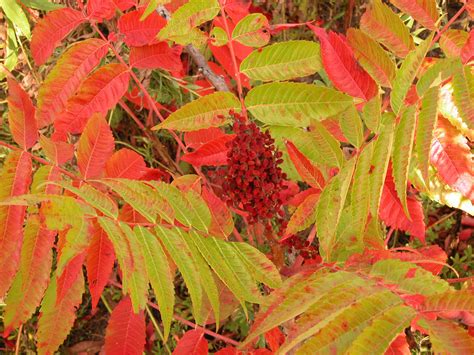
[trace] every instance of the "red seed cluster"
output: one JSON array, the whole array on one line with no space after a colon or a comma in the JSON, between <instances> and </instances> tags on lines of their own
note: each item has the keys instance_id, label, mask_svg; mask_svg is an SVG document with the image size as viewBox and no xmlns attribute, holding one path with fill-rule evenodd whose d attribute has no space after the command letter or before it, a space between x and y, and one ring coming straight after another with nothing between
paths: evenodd
<instances>
[{"instance_id":1,"label":"red seed cluster","mask_svg":"<svg viewBox=\"0 0 474 355\"><path fill-rule=\"evenodd\" d=\"M273 139L268 131L263 132L253 123L247 123L243 117L238 114L231 112L235 119L234 127L235 139L228 143L228 166L224 173L223 190L227 205L248 212L248 222L252 224L260 221L265 223L268 229L272 228L269 220L275 217L280 220L284 213L281 207L282 203L281 192L288 187L284 185L286 177L279 166L282 162L282 153L276 150Z\"/></svg>"}]
</instances>

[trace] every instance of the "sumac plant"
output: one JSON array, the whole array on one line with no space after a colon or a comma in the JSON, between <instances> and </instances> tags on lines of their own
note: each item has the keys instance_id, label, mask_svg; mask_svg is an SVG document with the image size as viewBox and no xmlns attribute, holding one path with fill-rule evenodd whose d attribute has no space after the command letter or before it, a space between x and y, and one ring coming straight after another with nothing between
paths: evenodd
<instances>
[{"instance_id":1,"label":"sumac plant","mask_svg":"<svg viewBox=\"0 0 474 355\"><path fill-rule=\"evenodd\" d=\"M0 312L3 352L14 349L28 324L39 354L56 353L78 321L106 307L110 311L102 349L108 354L140 354L144 351L181 354L286 354L362 354L409 353L407 335L419 334L436 354L474 354L473 326L474 294L472 278L440 278L448 257L438 245L426 245L425 213L421 198L473 215L474 187L471 145L474 135L474 34L450 27L459 16L473 16L473 1L467 1L450 19L440 11L435 0L368 0L358 27L341 34L312 23L275 24L262 8L243 0L108 0L68 1L66 6L41 1L1 0L6 29L5 58L0 69L6 100L0 181ZM249 327L243 335L225 325L237 312ZM404 247L390 248L393 232L409 236ZM281 31L304 33L306 40L282 41ZM123 136L133 126L134 141Z\"/></svg>"}]
</instances>

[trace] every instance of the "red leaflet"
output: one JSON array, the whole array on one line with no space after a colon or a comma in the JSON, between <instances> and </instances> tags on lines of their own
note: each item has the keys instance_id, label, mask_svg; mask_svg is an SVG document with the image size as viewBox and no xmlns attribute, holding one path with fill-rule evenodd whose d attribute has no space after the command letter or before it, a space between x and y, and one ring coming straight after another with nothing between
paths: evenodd
<instances>
[{"instance_id":1,"label":"red leaflet","mask_svg":"<svg viewBox=\"0 0 474 355\"><path fill-rule=\"evenodd\" d=\"M113 0L113 1L118 9L123 12L136 5L136 2L132 0Z\"/></svg>"},{"instance_id":2,"label":"red leaflet","mask_svg":"<svg viewBox=\"0 0 474 355\"><path fill-rule=\"evenodd\" d=\"M234 225L231 213L226 204L211 191L207 187L203 186L202 189L202 197L208 206L212 216L211 224L209 228L209 234L213 236L218 237L225 239L229 236L233 229Z\"/></svg>"},{"instance_id":3,"label":"red leaflet","mask_svg":"<svg viewBox=\"0 0 474 355\"><path fill-rule=\"evenodd\" d=\"M462 62L463 64L467 64L469 62L474 59L474 30L469 31L469 36L467 41L463 47L461 51L461 56Z\"/></svg>"},{"instance_id":4,"label":"red leaflet","mask_svg":"<svg viewBox=\"0 0 474 355\"><path fill-rule=\"evenodd\" d=\"M474 167L472 163L472 155L466 138L461 134L443 117L439 114L437 127L434 131L430 154L430 161L437 170L439 175L443 181L472 201L474 201Z\"/></svg>"},{"instance_id":5,"label":"red leaflet","mask_svg":"<svg viewBox=\"0 0 474 355\"><path fill-rule=\"evenodd\" d=\"M97 305L104 288L107 284L114 265L115 257L113 246L106 234L98 224L94 224L94 232L87 253L87 258L86 262L87 274L92 301L91 302L93 311Z\"/></svg>"},{"instance_id":6,"label":"red leaflet","mask_svg":"<svg viewBox=\"0 0 474 355\"><path fill-rule=\"evenodd\" d=\"M213 140L224 136L225 134L220 128L214 127L210 127L210 128L193 131L185 132L184 136L184 140L188 148L196 149L204 144Z\"/></svg>"},{"instance_id":7,"label":"red leaflet","mask_svg":"<svg viewBox=\"0 0 474 355\"><path fill-rule=\"evenodd\" d=\"M75 284L79 277L83 278L82 266L84 262L85 257L85 253L81 253L73 258L67 265L64 269L61 275L57 275L56 303L57 305L61 303L72 287Z\"/></svg>"},{"instance_id":8,"label":"red leaflet","mask_svg":"<svg viewBox=\"0 0 474 355\"><path fill-rule=\"evenodd\" d=\"M69 99L76 91L79 87L81 83L100 62L103 57L107 54L108 46L107 42L95 38L91 38L73 45L61 56L39 89L37 103L38 109L36 113L39 127L41 128L52 123L55 119L57 114L64 110Z\"/></svg>"},{"instance_id":9,"label":"red leaflet","mask_svg":"<svg viewBox=\"0 0 474 355\"><path fill-rule=\"evenodd\" d=\"M443 264L447 261L448 257L445 251L437 245L432 245L430 246L424 247L417 249L415 249L411 252L392 252L392 257L405 261L412 262L436 275L440 273L444 266ZM433 260L433 263L426 262L426 260ZM417 260L424 261L420 263L417 263Z\"/></svg>"},{"instance_id":10,"label":"red leaflet","mask_svg":"<svg viewBox=\"0 0 474 355\"><path fill-rule=\"evenodd\" d=\"M208 343L204 336L204 332L200 329L194 329L186 332L183 337L179 340L175 349L173 352L173 355L203 355L208 354Z\"/></svg>"},{"instance_id":11,"label":"red leaflet","mask_svg":"<svg viewBox=\"0 0 474 355\"><path fill-rule=\"evenodd\" d=\"M37 65L43 65L53 52L58 43L63 39L75 28L80 24L86 21L86 19L81 12L66 7L64 8L49 12L45 17L39 20L32 33L31 46L30 46L32 55Z\"/></svg>"},{"instance_id":12,"label":"red leaflet","mask_svg":"<svg viewBox=\"0 0 474 355\"><path fill-rule=\"evenodd\" d=\"M409 194L407 197L408 210L411 216L411 220L408 219L404 212L400 201L397 195L392 175L391 166L389 168L382 193L379 211L379 216L386 225L394 228L409 232L413 237L417 237L423 244L425 240L425 229L424 216L421 202L416 199L413 195Z\"/></svg>"},{"instance_id":13,"label":"red leaflet","mask_svg":"<svg viewBox=\"0 0 474 355\"><path fill-rule=\"evenodd\" d=\"M298 173L302 179L313 187L318 188L322 190L325 184L325 181L323 176L317 167L305 156L300 152L292 142L288 141L287 140L286 145L290 157Z\"/></svg>"},{"instance_id":14,"label":"red leaflet","mask_svg":"<svg viewBox=\"0 0 474 355\"><path fill-rule=\"evenodd\" d=\"M145 9L138 10L132 11L120 17L118 21L118 30L125 36L124 41L128 46L143 46L154 42L157 34L166 24L166 20L155 11L154 11L142 21L139 20Z\"/></svg>"},{"instance_id":15,"label":"red leaflet","mask_svg":"<svg viewBox=\"0 0 474 355\"><path fill-rule=\"evenodd\" d=\"M105 353L117 355L123 354L124 355L141 355L144 349L146 332L144 311L140 311L137 315L133 312L132 305L130 298L126 295L114 309L112 313L106 330L105 345Z\"/></svg>"},{"instance_id":16,"label":"red leaflet","mask_svg":"<svg viewBox=\"0 0 474 355\"><path fill-rule=\"evenodd\" d=\"M105 167L105 177L116 178L139 179L144 173L146 168L146 164L142 156L135 152L131 150L126 148L122 148L114 153L108 160Z\"/></svg>"},{"instance_id":17,"label":"red leaflet","mask_svg":"<svg viewBox=\"0 0 474 355\"><path fill-rule=\"evenodd\" d=\"M231 134L229 135L225 135L209 142L205 143L192 153L186 153L181 159L195 166L201 166L205 165L212 166L227 165L227 153L229 149L226 144L234 139L235 135Z\"/></svg>"},{"instance_id":18,"label":"red leaflet","mask_svg":"<svg viewBox=\"0 0 474 355\"><path fill-rule=\"evenodd\" d=\"M19 261L21 244L23 237L23 226L26 206L0 206L0 268L1 272L0 283L0 297L3 297L10 286L13 278L18 267ZM3 166L0 178L0 200L13 196L17 196L27 193L31 182L32 161L30 156L27 152L13 151L8 156Z\"/></svg>"},{"instance_id":19,"label":"red leaflet","mask_svg":"<svg viewBox=\"0 0 474 355\"><path fill-rule=\"evenodd\" d=\"M170 47L167 42L161 42L156 44L139 47L132 47L130 53L129 62L132 67L143 69L162 69L173 72L176 71L181 71L183 68L180 57L182 50L181 46Z\"/></svg>"},{"instance_id":20,"label":"red leaflet","mask_svg":"<svg viewBox=\"0 0 474 355\"><path fill-rule=\"evenodd\" d=\"M40 138L40 143L43 150L47 158L54 163L58 165L61 165L73 158L74 152L74 145L64 142L57 142L45 136L41 135Z\"/></svg>"},{"instance_id":21,"label":"red leaflet","mask_svg":"<svg viewBox=\"0 0 474 355\"><path fill-rule=\"evenodd\" d=\"M324 68L336 88L354 97L358 97L368 101L377 93L378 89L375 82L366 71L362 69L354 58L352 50L346 43L344 36L331 31L327 34L324 29L312 25L308 25L318 37L321 43L321 55Z\"/></svg>"},{"instance_id":22,"label":"red leaflet","mask_svg":"<svg viewBox=\"0 0 474 355\"><path fill-rule=\"evenodd\" d=\"M425 27L432 30L436 29L436 23L439 17L436 6L436 1L416 0L390 0L396 7L405 12L409 14L416 20Z\"/></svg>"},{"instance_id":23,"label":"red leaflet","mask_svg":"<svg viewBox=\"0 0 474 355\"><path fill-rule=\"evenodd\" d=\"M55 135L57 138L64 139L66 133L81 133L87 121L94 113L98 112L105 113L117 103L127 90L130 75L127 67L121 64L113 63L101 67L82 83L76 95L68 101L66 111L55 121L54 125L56 130Z\"/></svg>"},{"instance_id":24,"label":"red leaflet","mask_svg":"<svg viewBox=\"0 0 474 355\"><path fill-rule=\"evenodd\" d=\"M340 126L339 120L335 118L328 118L321 121L323 125L329 132L333 136L339 141L341 142L348 143L347 139L344 135Z\"/></svg>"},{"instance_id":25,"label":"red leaflet","mask_svg":"<svg viewBox=\"0 0 474 355\"><path fill-rule=\"evenodd\" d=\"M9 112L8 119L11 132L16 143L26 150L32 147L38 141L38 129L35 117L35 109L31 100L27 93L23 89L15 80L8 78L7 81L8 83L9 95L7 99Z\"/></svg>"},{"instance_id":26,"label":"red leaflet","mask_svg":"<svg viewBox=\"0 0 474 355\"><path fill-rule=\"evenodd\" d=\"M84 179L97 178L101 176L107 161L112 155L114 148L114 140L111 129L103 117L97 114L89 120L83 133L79 139L77 153L77 163L80 171Z\"/></svg>"},{"instance_id":27,"label":"red leaflet","mask_svg":"<svg viewBox=\"0 0 474 355\"><path fill-rule=\"evenodd\" d=\"M110 19L114 16L116 4L111 0L88 0L87 5L87 12L88 18L92 20L96 20L100 22L105 19Z\"/></svg>"},{"instance_id":28,"label":"red leaflet","mask_svg":"<svg viewBox=\"0 0 474 355\"><path fill-rule=\"evenodd\" d=\"M277 352L281 345L282 344L283 344L285 340L285 336L282 332L278 327L276 327L271 330L267 331L264 336L267 343L272 352Z\"/></svg>"}]
</instances>

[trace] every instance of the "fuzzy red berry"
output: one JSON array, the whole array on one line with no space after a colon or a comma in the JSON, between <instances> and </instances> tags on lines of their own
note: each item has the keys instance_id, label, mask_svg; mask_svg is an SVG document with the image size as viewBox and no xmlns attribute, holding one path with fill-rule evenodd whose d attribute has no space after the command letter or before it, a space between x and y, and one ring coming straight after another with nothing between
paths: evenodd
<instances>
[{"instance_id":1,"label":"fuzzy red berry","mask_svg":"<svg viewBox=\"0 0 474 355\"><path fill-rule=\"evenodd\" d=\"M243 117L231 111L235 119L233 127L236 135L235 139L228 143L229 150L228 155L228 164L225 171L223 185L224 197L228 205L248 212L248 222L252 224L263 221L267 228L271 228L270 220L275 217L279 223L283 214L281 210L282 205L281 192L288 187L284 184L286 177L279 166L282 162L282 153L276 150L274 140L268 131L263 132L253 123L247 123Z\"/></svg>"}]
</instances>

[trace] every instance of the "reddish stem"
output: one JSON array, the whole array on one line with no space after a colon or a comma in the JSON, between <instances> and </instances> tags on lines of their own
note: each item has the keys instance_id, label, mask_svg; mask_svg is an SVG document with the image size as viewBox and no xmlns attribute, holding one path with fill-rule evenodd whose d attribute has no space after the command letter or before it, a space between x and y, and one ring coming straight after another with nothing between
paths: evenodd
<instances>
[{"instance_id":1,"label":"reddish stem","mask_svg":"<svg viewBox=\"0 0 474 355\"><path fill-rule=\"evenodd\" d=\"M446 24L437 34L433 39L430 45L430 47L439 40L442 34L447 31L452 24L453 24L456 19L460 17L462 13L466 10L467 4L465 3L458 11Z\"/></svg>"},{"instance_id":2,"label":"reddish stem","mask_svg":"<svg viewBox=\"0 0 474 355\"><path fill-rule=\"evenodd\" d=\"M225 0L219 0L220 10L221 8L222 17L225 29L228 39L228 45L230 52L235 74L235 79L237 83L237 87L243 115L246 121L248 119L243 97L243 89L241 80L239 67L238 67L234 48L233 44L232 35L230 28L228 24L227 17L224 7Z\"/></svg>"}]
</instances>

